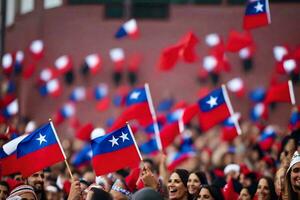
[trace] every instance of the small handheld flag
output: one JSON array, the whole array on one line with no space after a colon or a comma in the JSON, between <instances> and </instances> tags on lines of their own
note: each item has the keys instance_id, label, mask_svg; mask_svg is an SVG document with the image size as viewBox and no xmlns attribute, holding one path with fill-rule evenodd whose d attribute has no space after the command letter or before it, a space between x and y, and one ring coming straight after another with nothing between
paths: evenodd
<instances>
[{"instance_id":1,"label":"small handheld flag","mask_svg":"<svg viewBox=\"0 0 300 200\"><path fill-rule=\"evenodd\" d=\"M269 4L268 0L248 0L245 13L243 24L243 28L247 30L263 26L265 26L271 23L271 19L270 15Z\"/></svg>"},{"instance_id":2,"label":"small handheld flag","mask_svg":"<svg viewBox=\"0 0 300 200\"><path fill-rule=\"evenodd\" d=\"M19 143L17 147L17 158L20 165L20 170L23 176L27 177L34 173L52 165L58 162L63 161L67 158L66 157L63 150L53 125L51 121L36 130L30 134Z\"/></svg>"},{"instance_id":3,"label":"small handheld flag","mask_svg":"<svg viewBox=\"0 0 300 200\"><path fill-rule=\"evenodd\" d=\"M127 167L131 167L133 168L137 166L142 159L129 125L127 125L113 132L100 137L96 138L91 141L92 151L93 153L92 162L95 172L97 176L103 175Z\"/></svg>"}]
</instances>

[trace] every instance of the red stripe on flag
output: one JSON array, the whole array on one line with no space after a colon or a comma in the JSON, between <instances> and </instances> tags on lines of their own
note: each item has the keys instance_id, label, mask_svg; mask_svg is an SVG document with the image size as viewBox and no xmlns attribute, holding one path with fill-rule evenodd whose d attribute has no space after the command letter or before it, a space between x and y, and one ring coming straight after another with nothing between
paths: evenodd
<instances>
[{"instance_id":1,"label":"red stripe on flag","mask_svg":"<svg viewBox=\"0 0 300 200\"><path fill-rule=\"evenodd\" d=\"M244 17L244 22L243 26L246 30L267 25L269 24L268 16L267 13L262 13L264 14L248 15Z\"/></svg>"},{"instance_id":2,"label":"red stripe on flag","mask_svg":"<svg viewBox=\"0 0 300 200\"><path fill-rule=\"evenodd\" d=\"M214 109L212 109L208 112L202 112L200 109L199 119L199 123L202 131L205 131L218 124L226 119L230 116L230 113L226 104L225 103L221 105Z\"/></svg>"},{"instance_id":3,"label":"red stripe on flag","mask_svg":"<svg viewBox=\"0 0 300 200\"><path fill-rule=\"evenodd\" d=\"M12 154L5 158L1 159L1 170L2 176L6 176L14 173L20 172L18 161L16 157L16 154Z\"/></svg>"},{"instance_id":4,"label":"red stripe on flag","mask_svg":"<svg viewBox=\"0 0 300 200\"><path fill-rule=\"evenodd\" d=\"M60 148L58 144L53 144L43 148L37 151L31 153L19 158L18 162L20 166L20 170L23 176L27 177L38 171L42 170L47 167L51 166L56 163L62 161L64 161L64 157Z\"/></svg>"},{"instance_id":5,"label":"red stripe on flag","mask_svg":"<svg viewBox=\"0 0 300 200\"><path fill-rule=\"evenodd\" d=\"M93 167L97 176L106 174L112 172L114 172L118 170L123 168L128 167L134 168L138 166L140 159L136 149L134 145L129 146L129 147L109 153L99 154L100 155L95 155L92 160ZM137 153L132 153L135 152Z\"/></svg>"}]
</instances>

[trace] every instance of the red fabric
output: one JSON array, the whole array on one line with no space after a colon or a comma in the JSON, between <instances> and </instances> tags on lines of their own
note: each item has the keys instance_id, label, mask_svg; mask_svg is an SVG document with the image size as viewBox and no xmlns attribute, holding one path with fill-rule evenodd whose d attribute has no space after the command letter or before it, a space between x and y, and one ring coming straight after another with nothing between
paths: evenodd
<instances>
[{"instance_id":1,"label":"red fabric","mask_svg":"<svg viewBox=\"0 0 300 200\"><path fill-rule=\"evenodd\" d=\"M16 180L11 178L7 178L6 181L8 183L10 191L11 191L17 187L24 184L23 182L19 181Z\"/></svg>"},{"instance_id":2,"label":"red fabric","mask_svg":"<svg viewBox=\"0 0 300 200\"><path fill-rule=\"evenodd\" d=\"M1 161L1 174L2 176L6 176L14 173L20 172L19 165L20 167L20 165L16 157L16 153L15 153L11 155L10 155L5 158L2 158Z\"/></svg>"},{"instance_id":3,"label":"red fabric","mask_svg":"<svg viewBox=\"0 0 300 200\"><path fill-rule=\"evenodd\" d=\"M239 196L239 195L234 189L232 177L224 187L223 190L223 195L225 200L237 200Z\"/></svg>"},{"instance_id":4,"label":"red fabric","mask_svg":"<svg viewBox=\"0 0 300 200\"><path fill-rule=\"evenodd\" d=\"M57 111L53 117L53 121L55 125L59 125L64 122L65 118L63 116L60 111Z\"/></svg>"},{"instance_id":5,"label":"red fabric","mask_svg":"<svg viewBox=\"0 0 300 200\"><path fill-rule=\"evenodd\" d=\"M238 134L235 127L222 127L221 139L224 141L230 142L234 140L238 135Z\"/></svg>"},{"instance_id":6,"label":"red fabric","mask_svg":"<svg viewBox=\"0 0 300 200\"><path fill-rule=\"evenodd\" d=\"M57 144L50 145L46 147L32 153L31 153L19 158L18 161L20 168L21 174L22 172L23 177L27 177L38 171L39 171L56 163L62 161L64 161L64 157L58 144L56 143Z\"/></svg>"},{"instance_id":7,"label":"red fabric","mask_svg":"<svg viewBox=\"0 0 300 200\"><path fill-rule=\"evenodd\" d=\"M132 170L131 170L130 174L125 178L125 181L127 186L129 190L129 191L134 192L136 190L137 186L137 182L139 178L140 172L140 168L136 168Z\"/></svg>"},{"instance_id":8,"label":"red fabric","mask_svg":"<svg viewBox=\"0 0 300 200\"><path fill-rule=\"evenodd\" d=\"M167 147L171 144L172 144L175 139L179 134L180 136L179 124L175 122L176 123L169 124L164 126L160 132L160 135L163 149Z\"/></svg>"},{"instance_id":9,"label":"red fabric","mask_svg":"<svg viewBox=\"0 0 300 200\"><path fill-rule=\"evenodd\" d=\"M167 71L172 69L174 67L178 60L179 56L179 52L181 51L182 47L183 46L179 44L175 44L177 45L174 45L164 49L161 54L159 59L158 68L163 71Z\"/></svg>"},{"instance_id":10,"label":"red fabric","mask_svg":"<svg viewBox=\"0 0 300 200\"><path fill-rule=\"evenodd\" d=\"M197 56L195 51L195 47L198 42L198 38L196 37L194 33L190 32L188 32L181 41L180 44L184 45L183 46L180 52L179 52L185 62L192 63L196 61L197 60Z\"/></svg>"},{"instance_id":11,"label":"red fabric","mask_svg":"<svg viewBox=\"0 0 300 200\"><path fill-rule=\"evenodd\" d=\"M216 125L223 121L229 117L230 117L230 113L226 104L226 103L223 104L214 109L209 112L203 112L199 109L200 110L199 117L199 123L202 131L206 131Z\"/></svg>"},{"instance_id":12,"label":"red fabric","mask_svg":"<svg viewBox=\"0 0 300 200\"><path fill-rule=\"evenodd\" d=\"M151 123L152 121L152 117L148 103L149 102L144 102L142 103L134 104L126 108L125 109L121 115L116 119L114 123L109 130L111 130L108 132L110 132L119 128L125 125L126 122L132 120L136 120L138 121L140 125L145 126Z\"/></svg>"},{"instance_id":13,"label":"red fabric","mask_svg":"<svg viewBox=\"0 0 300 200\"><path fill-rule=\"evenodd\" d=\"M97 111L105 111L109 108L110 104L110 100L109 97L105 97L103 98L99 101L97 102L96 107Z\"/></svg>"},{"instance_id":14,"label":"red fabric","mask_svg":"<svg viewBox=\"0 0 300 200\"><path fill-rule=\"evenodd\" d=\"M130 57L128 63L128 70L132 72L137 72L138 70L139 65L140 65L142 60L142 56L140 54L136 53L131 56Z\"/></svg>"},{"instance_id":15,"label":"red fabric","mask_svg":"<svg viewBox=\"0 0 300 200\"><path fill-rule=\"evenodd\" d=\"M32 76L36 70L36 65L32 63L31 63L27 65L26 65L23 70L22 75L22 76L24 79L28 79L32 77Z\"/></svg>"},{"instance_id":16,"label":"red fabric","mask_svg":"<svg viewBox=\"0 0 300 200\"><path fill-rule=\"evenodd\" d=\"M265 102L265 103L280 102L286 102L290 103L291 101L289 90L289 88L288 83L283 83L273 86L270 87L266 95Z\"/></svg>"},{"instance_id":17,"label":"red fabric","mask_svg":"<svg viewBox=\"0 0 300 200\"><path fill-rule=\"evenodd\" d=\"M131 146L124 148L123 149L108 153L100 154L93 157L92 160L93 167L97 176L98 176L110 173L110 172L114 172L118 170L127 167L135 168L139 164L140 160L140 158L134 145L131 145Z\"/></svg>"},{"instance_id":18,"label":"red fabric","mask_svg":"<svg viewBox=\"0 0 300 200\"><path fill-rule=\"evenodd\" d=\"M94 127L92 123L87 123L81 127L76 133L75 135L76 137L77 138L84 141L90 141L91 137L90 137L92 132L94 129Z\"/></svg>"},{"instance_id":19,"label":"red fabric","mask_svg":"<svg viewBox=\"0 0 300 200\"><path fill-rule=\"evenodd\" d=\"M197 104L193 104L185 108L182 118L182 119L184 123L185 124L189 123L199 112L198 106Z\"/></svg>"},{"instance_id":20,"label":"red fabric","mask_svg":"<svg viewBox=\"0 0 300 200\"><path fill-rule=\"evenodd\" d=\"M259 27L268 25L269 24L268 17L266 13L262 13L264 14L248 15L246 15L244 16L243 27L246 31L247 30Z\"/></svg>"},{"instance_id":21,"label":"red fabric","mask_svg":"<svg viewBox=\"0 0 300 200\"><path fill-rule=\"evenodd\" d=\"M253 42L251 34L248 32L244 32L240 33L236 31L232 30L233 31L230 31L228 38L227 46L226 47L227 51L233 52L237 52L243 48L248 46L252 45Z\"/></svg>"}]
</instances>

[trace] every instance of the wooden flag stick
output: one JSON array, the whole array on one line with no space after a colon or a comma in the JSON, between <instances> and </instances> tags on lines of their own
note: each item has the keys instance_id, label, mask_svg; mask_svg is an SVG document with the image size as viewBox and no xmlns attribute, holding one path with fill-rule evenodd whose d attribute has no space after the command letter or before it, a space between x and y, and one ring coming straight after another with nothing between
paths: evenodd
<instances>
[{"instance_id":1,"label":"wooden flag stick","mask_svg":"<svg viewBox=\"0 0 300 200\"><path fill-rule=\"evenodd\" d=\"M149 87L149 85L147 82L145 85L145 89L148 102L148 103L152 117L153 121L153 125L155 134L156 141L159 151L162 151L162 144L160 136L160 132L155 111L153 104Z\"/></svg>"},{"instance_id":2,"label":"wooden flag stick","mask_svg":"<svg viewBox=\"0 0 300 200\"><path fill-rule=\"evenodd\" d=\"M55 136L60 148L64 158L64 161L66 165L71 178L72 180L73 178L73 177L69 164L68 164L66 156L63 148L59 139L55 128L52 122L51 118L50 117L49 122L51 126Z\"/></svg>"},{"instance_id":3,"label":"wooden flag stick","mask_svg":"<svg viewBox=\"0 0 300 200\"><path fill-rule=\"evenodd\" d=\"M66 159L64 161L67 167L69 174L71 178L72 180L73 178L73 176L69 165Z\"/></svg>"},{"instance_id":4,"label":"wooden flag stick","mask_svg":"<svg viewBox=\"0 0 300 200\"><path fill-rule=\"evenodd\" d=\"M234 124L236 128L238 135L241 135L242 133L242 131L239 125L238 121L234 116L234 111L228 95L227 90L224 84L222 84L222 90L225 100L226 104L227 104L230 114L230 115L233 119Z\"/></svg>"},{"instance_id":5,"label":"wooden flag stick","mask_svg":"<svg viewBox=\"0 0 300 200\"><path fill-rule=\"evenodd\" d=\"M134 144L136 148L141 161L144 162L143 158L141 154L137 144L132 132L131 128L128 122L126 122L127 127L134 142Z\"/></svg>"}]
</instances>

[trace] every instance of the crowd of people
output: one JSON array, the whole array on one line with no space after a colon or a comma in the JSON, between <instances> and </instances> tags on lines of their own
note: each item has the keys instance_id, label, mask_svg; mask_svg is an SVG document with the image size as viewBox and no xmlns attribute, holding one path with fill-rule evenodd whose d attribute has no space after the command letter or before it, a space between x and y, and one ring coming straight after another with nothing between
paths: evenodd
<instances>
[{"instance_id":1,"label":"crowd of people","mask_svg":"<svg viewBox=\"0 0 300 200\"><path fill-rule=\"evenodd\" d=\"M186 127L185 132L189 132L196 150L196 154L177 164L171 171L168 165L168 153L181 146L181 140L176 141L163 152L159 152L150 156L143 155L144 158L139 167L132 169L124 169L101 176L96 176L90 163L86 163L79 167L71 166L71 175L64 162L60 163L33 174L25 179L20 173L3 176L0 183L0 199L45 199L52 200L67 199L71 200L82 199L165 199L188 200L201 199L221 200L238 199L242 200L261 199L265 200L282 199L300 199L300 153L299 132L296 130L290 133L281 133L271 148L266 151L261 149L254 138L259 134L256 127L249 124L242 123L243 135L237 137L231 142L222 142L218 139L219 129L215 128L208 133L199 133L194 127ZM68 158L72 158L79 142L62 141L63 145ZM2 145L7 142L7 138L1 137Z\"/></svg>"}]
</instances>

